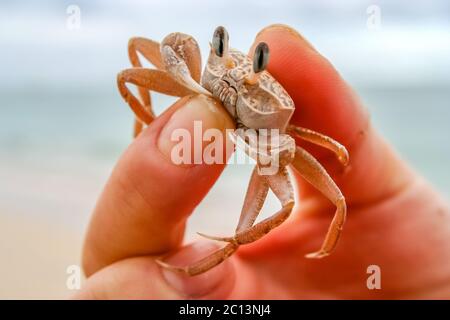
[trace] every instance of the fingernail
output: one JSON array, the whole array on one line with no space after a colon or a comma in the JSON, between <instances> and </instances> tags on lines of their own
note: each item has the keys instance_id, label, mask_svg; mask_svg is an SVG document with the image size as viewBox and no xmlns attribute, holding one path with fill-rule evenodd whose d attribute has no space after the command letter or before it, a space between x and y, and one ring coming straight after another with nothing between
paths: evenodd
<instances>
[{"instance_id":1,"label":"fingernail","mask_svg":"<svg viewBox=\"0 0 450 320\"><path fill-rule=\"evenodd\" d=\"M198 95L189 99L184 105L174 112L162 130L158 139L158 148L166 157L171 159L176 164L200 164L203 160L203 151L208 144L212 141L204 138L204 134L207 129L217 129L223 132L234 127L234 123L225 108L216 100L210 97L203 95Z\"/></svg>"},{"instance_id":2,"label":"fingernail","mask_svg":"<svg viewBox=\"0 0 450 320\"><path fill-rule=\"evenodd\" d=\"M163 275L168 284L183 296L190 298L199 298L207 296L208 299L223 299L234 283L234 275L233 268L229 261L226 261L201 274L194 276L190 276L182 274L166 269L162 269ZM218 245L206 242L199 242L187 246L164 260L165 263L176 266L186 266L195 262L205 257L220 248Z\"/></svg>"}]
</instances>

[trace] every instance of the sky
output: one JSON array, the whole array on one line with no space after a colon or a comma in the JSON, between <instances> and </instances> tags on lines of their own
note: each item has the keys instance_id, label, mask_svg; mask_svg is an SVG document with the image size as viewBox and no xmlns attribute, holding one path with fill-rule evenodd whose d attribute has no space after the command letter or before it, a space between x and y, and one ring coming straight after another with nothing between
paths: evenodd
<instances>
[{"instance_id":1,"label":"sky","mask_svg":"<svg viewBox=\"0 0 450 320\"><path fill-rule=\"evenodd\" d=\"M129 38L137 35L159 40L170 32L179 31L193 35L201 46L204 58L214 28L218 25L224 25L230 33L231 46L246 51L257 32L266 25L279 22L292 25L310 40L317 49L330 59L347 80L359 86L441 86L450 84L450 2L445 0L423 1L316 1L239 1L233 0L225 1L145 1L141 0L127 1L47 1L0 2L0 90L21 89L27 88L58 89L79 87L102 88L110 86L119 70L128 67L126 45ZM71 14L66 11L70 5L76 5L80 11L80 28L72 30L66 26ZM377 28L367 27L368 19L373 18L373 6L380 11Z\"/></svg>"}]
</instances>

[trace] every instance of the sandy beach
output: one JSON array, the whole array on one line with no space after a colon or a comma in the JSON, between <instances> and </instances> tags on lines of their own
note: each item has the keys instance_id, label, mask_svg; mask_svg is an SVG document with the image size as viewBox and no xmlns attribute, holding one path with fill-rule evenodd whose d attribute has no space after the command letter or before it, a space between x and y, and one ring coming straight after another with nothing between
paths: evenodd
<instances>
[{"instance_id":1,"label":"sandy beach","mask_svg":"<svg viewBox=\"0 0 450 320\"><path fill-rule=\"evenodd\" d=\"M50 223L28 218L2 214L0 218L0 251L3 256L1 260L0 299L64 299L70 297L73 292L66 287L66 268L70 265L79 265L82 240L82 236L72 231Z\"/></svg>"}]
</instances>

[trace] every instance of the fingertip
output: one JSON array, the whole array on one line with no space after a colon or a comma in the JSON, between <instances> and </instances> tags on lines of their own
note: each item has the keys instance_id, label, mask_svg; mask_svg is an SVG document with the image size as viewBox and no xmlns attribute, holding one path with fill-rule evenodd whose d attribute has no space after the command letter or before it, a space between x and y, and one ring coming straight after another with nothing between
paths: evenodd
<instances>
[{"instance_id":1,"label":"fingertip","mask_svg":"<svg viewBox=\"0 0 450 320\"><path fill-rule=\"evenodd\" d=\"M345 145L350 144L357 138L358 132L366 128L368 120L367 112L360 103L357 97L328 60L323 56L296 30L286 25L276 24L265 28L256 36L255 43L266 42L269 46L270 54L268 70L274 77L288 92L295 104L296 110L292 119L292 123L326 134ZM315 148L313 153L318 152Z\"/></svg>"}]
</instances>

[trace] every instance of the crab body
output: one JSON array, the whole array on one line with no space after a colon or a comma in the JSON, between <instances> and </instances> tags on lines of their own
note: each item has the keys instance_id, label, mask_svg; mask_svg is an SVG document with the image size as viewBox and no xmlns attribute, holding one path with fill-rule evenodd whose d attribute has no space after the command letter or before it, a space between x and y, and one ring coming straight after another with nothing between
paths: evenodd
<instances>
[{"instance_id":1,"label":"crab body","mask_svg":"<svg viewBox=\"0 0 450 320\"><path fill-rule=\"evenodd\" d=\"M232 63L233 68L228 68L212 53L204 70L201 83L203 87L212 93L212 95L220 100L237 123L241 124L247 128L254 129L278 129L284 133L294 111L294 103L283 87L266 71L262 71L257 83L249 83L245 80L252 74L252 60L248 56L237 50L231 49L229 53Z\"/></svg>"}]
</instances>

